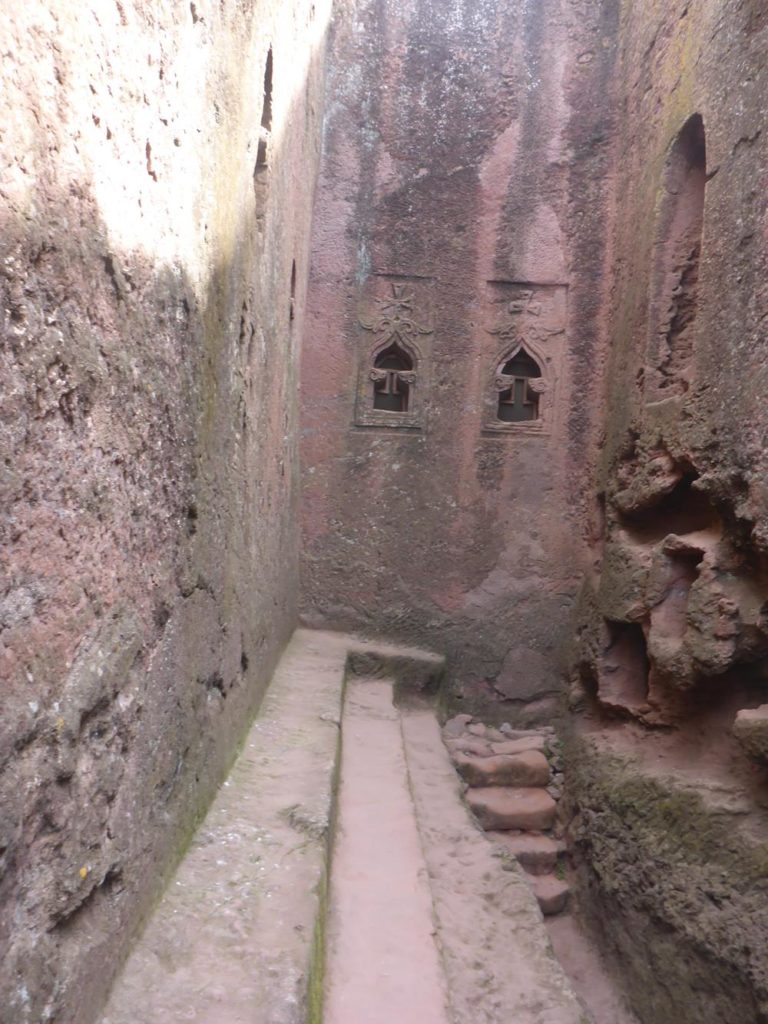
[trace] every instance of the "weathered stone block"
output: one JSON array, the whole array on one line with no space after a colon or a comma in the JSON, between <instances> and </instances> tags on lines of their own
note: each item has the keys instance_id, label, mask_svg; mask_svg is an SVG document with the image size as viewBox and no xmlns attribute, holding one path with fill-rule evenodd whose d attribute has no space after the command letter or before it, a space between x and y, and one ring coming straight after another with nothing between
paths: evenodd
<instances>
[{"instance_id":1,"label":"weathered stone block","mask_svg":"<svg viewBox=\"0 0 768 1024\"><path fill-rule=\"evenodd\" d=\"M556 810L556 803L545 790L536 788L513 789L502 787L472 788L466 794L467 802L484 830L508 830L512 829L541 831L551 828L554 823Z\"/></svg>"},{"instance_id":2,"label":"weathered stone block","mask_svg":"<svg viewBox=\"0 0 768 1024\"><path fill-rule=\"evenodd\" d=\"M768 763L768 703L754 709L743 709L738 712L733 727L733 733L750 758L758 762Z\"/></svg>"},{"instance_id":3,"label":"weathered stone block","mask_svg":"<svg viewBox=\"0 0 768 1024\"><path fill-rule=\"evenodd\" d=\"M497 786L547 787L550 780L550 771L548 761L541 751L529 750L514 754L499 754L489 757L477 757L459 754L453 758L458 772L469 785L474 787Z\"/></svg>"}]
</instances>

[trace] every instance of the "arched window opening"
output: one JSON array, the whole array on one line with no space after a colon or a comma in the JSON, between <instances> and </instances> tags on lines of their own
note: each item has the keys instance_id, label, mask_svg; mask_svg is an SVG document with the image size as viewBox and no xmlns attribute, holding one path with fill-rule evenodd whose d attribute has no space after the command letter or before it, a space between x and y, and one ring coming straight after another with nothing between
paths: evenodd
<instances>
[{"instance_id":1,"label":"arched window opening","mask_svg":"<svg viewBox=\"0 0 768 1024\"><path fill-rule=\"evenodd\" d=\"M665 197L662 204L654 263L651 306L651 329L654 334L652 359L657 372L656 382L658 391L663 395L681 394L688 390L694 344L693 325L696 317L706 181L706 145L704 124L701 115L695 114L688 119L678 135L670 151L664 178Z\"/></svg>"},{"instance_id":2,"label":"arched window opening","mask_svg":"<svg viewBox=\"0 0 768 1024\"><path fill-rule=\"evenodd\" d=\"M541 379L541 369L535 360L521 348L516 354L503 365L498 379L499 393L497 417L502 422L523 422L539 419L539 393L532 388L531 381Z\"/></svg>"},{"instance_id":3,"label":"arched window opening","mask_svg":"<svg viewBox=\"0 0 768 1024\"><path fill-rule=\"evenodd\" d=\"M273 54L271 46L267 55L264 78L262 115L261 120L261 127L258 145L256 166L257 170L267 166L269 140L272 127L272 102L273 80Z\"/></svg>"},{"instance_id":4,"label":"arched window opening","mask_svg":"<svg viewBox=\"0 0 768 1024\"><path fill-rule=\"evenodd\" d=\"M371 376L373 383L373 409L398 413L408 412L411 386L415 380L414 366L412 357L395 341L376 356Z\"/></svg>"}]
</instances>

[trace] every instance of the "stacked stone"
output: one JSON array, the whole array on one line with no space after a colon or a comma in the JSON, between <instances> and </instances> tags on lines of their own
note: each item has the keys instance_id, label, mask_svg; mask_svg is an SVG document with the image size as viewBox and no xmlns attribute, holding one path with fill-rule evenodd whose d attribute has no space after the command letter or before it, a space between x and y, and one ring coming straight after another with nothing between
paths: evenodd
<instances>
[{"instance_id":1,"label":"stacked stone","mask_svg":"<svg viewBox=\"0 0 768 1024\"><path fill-rule=\"evenodd\" d=\"M561 798L563 778L559 743L551 726L528 730L516 730L506 723L498 729L486 725L464 713L449 720L443 728L443 737L454 765L466 785L465 799L480 825L501 849L514 856L524 870L544 915L561 913L568 903L569 887L561 875L565 843L555 835L557 801Z\"/></svg>"}]
</instances>

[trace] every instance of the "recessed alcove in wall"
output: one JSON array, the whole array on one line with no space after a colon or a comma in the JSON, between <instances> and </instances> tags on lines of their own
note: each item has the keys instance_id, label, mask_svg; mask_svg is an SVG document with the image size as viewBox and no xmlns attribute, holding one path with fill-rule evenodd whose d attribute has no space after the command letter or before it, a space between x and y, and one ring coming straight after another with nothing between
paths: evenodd
<instances>
[{"instance_id":1,"label":"recessed alcove in wall","mask_svg":"<svg viewBox=\"0 0 768 1024\"><path fill-rule=\"evenodd\" d=\"M706 142L703 118L697 113L688 118L673 142L664 168L662 190L653 254L649 311L648 375L648 398L652 401L683 394L689 390L694 350L694 324L697 311L699 270L701 254L706 181Z\"/></svg>"},{"instance_id":2,"label":"recessed alcove in wall","mask_svg":"<svg viewBox=\"0 0 768 1024\"><path fill-rule=\"evenodd\" d=\"M605 710L620 713L629 713L647 705L648 695L648 683L650 667L644 630L641 623L606 620L605 624L608 632L608 641L600 660L598 683L598 697L601 707Z\"/></svg>"},{"instance_id":3,"label":"recessed alcove in wall","mask_svg":"<svg viewBox=\"0 0 768 1024\"><path fill-rule=\"evenodd\" d=\"M258 173L267 168L270 137L271 137L273 112L273 52L270 46L267 55L264 76L262 110L255 172Z\"/></svg>"},{"instance_id":4,"label":"recessed alcove in wall","mask_svg":"<svg viewBox=\"0 0 768 1024\"><path fill-rule=\"evenodd\" d=\"M701 531L721 532L722 526L721 519L707 494L695 486L699 475L694 470L684 474L671 492L651 507L617 513L618 522L635 542L650 545L660 541L670 534L684 535Z\"/></svg>"},{"instance_id":5,"label":"recessed alcove in wall","mask_svg":"<svg viewBox=\"0 0 768 1024\"><path fill-rule=\"evenodd\" d=\"M661 598L651 609L650 628L655 642L661 641L668 655L683 643L687 626L688 605L691 588L699 576L699 567L704 556L704 549L686 543L672 536L666 544L663 554L665 579Z\"/></svg>"}]
</instances>

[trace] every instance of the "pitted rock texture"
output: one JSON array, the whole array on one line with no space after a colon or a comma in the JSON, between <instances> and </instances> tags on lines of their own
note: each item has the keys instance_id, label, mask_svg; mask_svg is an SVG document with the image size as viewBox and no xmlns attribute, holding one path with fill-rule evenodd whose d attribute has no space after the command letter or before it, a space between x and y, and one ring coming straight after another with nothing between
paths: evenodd
<instances>
[{"instance_id":1,"label":"pitted rock texture","mask_svg":"<svg viewBox=\"0 0 768 1024\"><path fill-rule=\"evenodd\" d=\"M733 733L750 758L762 764L768 763L768 703L755 709L743 709L738 712L733 727Z\"/></svg>"},{"instance_id":2,"label":"pitted rock texture","mask_svg":"<svg viewBox=\"0 0 768 1024\"><path fill-rule=\"evenodd\" d=\"M708 778L708 769L688 753L688 771L663 763L659 745L641 741L632 754L617 739L595 734L579 738L568 749L568 784L565 807L577 900L608 958L609 969L621 983L641 1024L665 1024L672 1019L687 1024L735 1024L761 1020L768 1012L768 964L763 953L768 926L768 831L765 813L766 787L762 787L763 808L754 814L734 783L729 788L721 777Z\"/></svg>"},{"instance_id":3,"label":"pitted rock texture","mask_svg":"<svg viewBox=\"0 0 768 1024\"><path fill-rule=\"evenodd\" d=\"M573 676L611 715L636 718L650 725L675 725L708 706L714 711L737 690L746 709L764 703L768 632L765 570L768 505L764 485L766 463L764 391L768 375L763 326L768 307L762 272L768 262L764 207L752 193L750 181L768 155L768 126L764 101L768 80L763 54L767 27L741 0L699 4L693 18L684 0L662 6L647 0L623 10L614 94L622 112L622 127L615 135L617 214L611 233L616 261L611 273L609 321L615 341L606 376L605 438L596 483L600 498L594 514L593 567L579 600ZM724 99L739 92L737 110Z\"/></svg>"},{"instance_id":4,"label":"pitted rock texture","mask_svg":"<svg viewBox=\"0 0 768 1024\"><path fill-rule=\"evenodd\" d=\"M296 348L303 315L311 196L319 145L322 45L330 4L260 0L247 8L235 2L158 5L123 0L116 4L23 3L0 16L3 67L0 201L0 675L4 684L0 729L0 1015L18 1024L90 1022L134 930L220 780L295 622L297 597ZM269 44L275 49L269 179L253 184ZM288 319L292 260L298 267L293 322Z\"/></svg>"},{"instance_id":5,"label":"pitted rock texture","mask_svg":"<svg viewBox=\"0 0 768 1024\"><path fill-rule=\"evenodd\" d=\"M768 163L767 63L768 25L763 4L642 0L619 4L614 86L598 102L617 113L610 145L616 201L609 231L613 258L605 281L605 319L612 342L604 368L604 432L591 519L592 564L578 600L571 654L571 707L591 741L601 740L629 770L590 757L581 771L579 746L569 761L568 792L584 810L576 824L588 897L608 945L613 947L642 1024L759 1020L766 1014L766 979L751 950L766 943L766 925L758 908L766 871L751 863L750 841L763 836L768 778L753 725L768 697L768 584L765 573L768 527L765 320L768 315L766 207L753 185ZM647 927L652 956L641 958L621 937Z\"/></svg>"}]
</instances>

